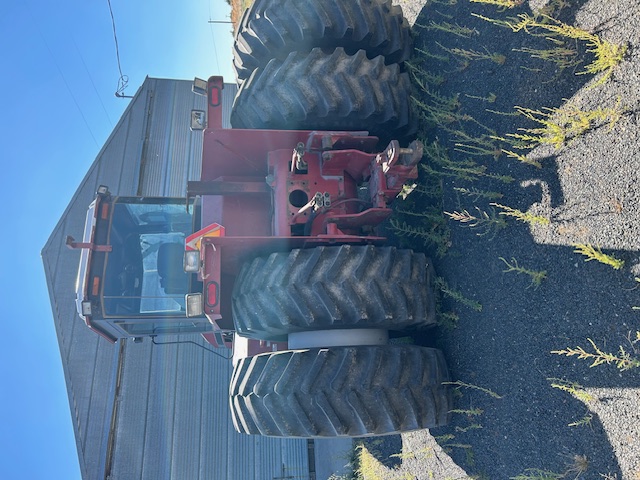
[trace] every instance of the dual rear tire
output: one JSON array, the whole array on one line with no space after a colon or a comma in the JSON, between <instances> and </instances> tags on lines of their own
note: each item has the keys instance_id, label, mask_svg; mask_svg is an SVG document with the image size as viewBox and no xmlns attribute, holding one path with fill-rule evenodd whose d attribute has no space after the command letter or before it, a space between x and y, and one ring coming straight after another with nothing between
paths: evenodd
<instances>
[{"instance_id":1,"label":"dual rear tire","mask_svg":"<svg viewBox=\"0 0 640 480\"><path fill-rule=\"evenodd\" d=\"M239 88L232 110L231 123L234 128L249 129L366 131L385 140L398 137L405 138L415 133L416 125L410 106L411 87L408 75L400 66L411 55L412 45L409 26L399 6L393 6L389 0L258 0L244 14L235 37L234 62Z\"/></svg>"},{"instance_id":2,"label":"dual rear tire","mask_svg":"<svg viewBox=\"0 0 640 480\"><path fill-rule=\"evenodd\" d=\"M432 267L424 255L388 247L342 245L277 253L248 262L236 279L232 302L236 332L246 337L263 340L282 340L302 333L318 340L317 345L243 358L234 367L230 389L230 406L235 429L242 433L289 437L327 437L380 435L440 426L447 422L451 403L446 365L441 351L412 345L362 345L346 345L335 341L337 331L401 330L435 325ZM366 131L384 140L411 136L416 129L411 110L411 84L401 65L412 54L409 27L399 7L386 0L257 0L244 15L237 31L234 49L234 63L240 88L232 108L231 123L234 128L295 130Z\"/></svg>"},{"instance_id":3,"label":"dual rear tire","mask_svg":"<svg viewBox=\"0 0 640 480\"><path fill-rule=\"evenodd\" d=\"M235 428L242 433L292 437L323 437L380 435L440 426L447 422L451 401L446 384L448 373L442 353L435 349L409 345L358 345L298 349L258 355L241 359L234 368L230 391L230 404ZM323 333L351 329L374 329L397 330L433 326L435 322L432 266L423 254L391 247L357 246L344 245L297 250L257 258L245 265L236 280L233 295L233 310L237 333L249 338L276 340L304 332L323 338L336 338Z\"/></svg>"}]
</instances>

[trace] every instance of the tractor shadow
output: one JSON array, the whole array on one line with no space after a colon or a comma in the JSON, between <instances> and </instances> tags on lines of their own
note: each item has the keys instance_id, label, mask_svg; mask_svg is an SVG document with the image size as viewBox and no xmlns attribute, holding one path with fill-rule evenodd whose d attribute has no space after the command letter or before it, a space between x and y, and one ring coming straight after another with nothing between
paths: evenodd
<instances>
[{"instance_id":1,"label":"tractor shadow","mask_svg":"<svg viewBox=\"0 0 640 480\"><path fill-rule=\"evenodd\" d=\"M632 342L640 325L634 306L640 303L640 285L634 279L639 261L640 215L634 202L637 163L632 156L640 141L632 132L637 130L637 95L633 93L635 56L628 54L604 85L594 86L593 75L578 75L594 58L582 42L513 31L486 19L505 20L524 13L533 15L527 4L502 12L494 6L464 1L435 0L423 8L413 27L416 53L408 69L414 78L415 98L422 121L421 140L432 147L424 157L432 171L422 170L417 190L408 195L388 227L397 244L428 252L448 288L477 303L461 304L443 294L439 310L448 315L436 333L415 335L415 343L442 348L447 356L452 380L466 383L455 386L456 401L450 425L431 432L458 465L480 478L509 478L535 468L579 478L624 478L611 439L638 442L638 428L604 424L599 413L616 407L620 391L639 385L636 371L621 372L612 365L589 368L590 362L550 353L579 345L589 350L588 337L605 351L617 353L619 345L633 355L640 344ZM621 99L625 110L616 122L601 122L560 148L540 146L530 153L541 169L505 155L514 146L500 139L523 128L537 128L541 125L513 113L516 106L544 112L567 107L585 110L617 107ZM573 253L575 243L598 245L626 263L620 271ZM501 228L488 220L473 228L433 214L465 211L479 216L481 211L507 221ZM501 216L494 202L551 219L550 225L531 225ZM574 26L587 1L548 2L557 7L553 17ZM608 38L624 27L624 18L610 17L588 28ZM575 51L568 66L531 56L559 48ZM532 285L530 276L509 271L502 258L527 269L547 272L539 286ZM390 466L399 466L401 461L380 456ZM634 2L628 2L629 12L638 11Z\"/></svg>"}]
</instances>

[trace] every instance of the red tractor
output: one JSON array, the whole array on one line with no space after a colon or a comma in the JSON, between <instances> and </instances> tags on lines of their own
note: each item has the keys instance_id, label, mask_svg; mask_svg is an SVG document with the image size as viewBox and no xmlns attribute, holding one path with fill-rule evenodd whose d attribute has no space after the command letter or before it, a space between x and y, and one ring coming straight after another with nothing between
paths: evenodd
<instances>
[{"instance_id":1,"label":"red tractor","mask_svg":"<svg viewBox=\"0 0 640 480\"><path fill-rule=\"evenodd\" d=\"M194 91L208 95L208 112L192 112L192 126L205 125L201 179L187 184L187 198L120 197L101 186L89 209L82 243L68 237L67 245L81 249L77 304L79 314L90 328L109 340L201 333L213 346L233 348L234 365L229 398L235 429L243 433L293 437L366 436L429 428L446 423L450 406L447 369L440 350L390 342L388 332L434 326L433 269L425 255L389 246L377 227L391 214L390 205L408 179L415 179L423 145L415 140L403 149L396 139L380 150L380 138L411 135L410 84L400 65L410 52L409 29L398 8L383 0L258 1L245 13L236 36L235 66L241 86L234 103L231 129L222 129L222 77L194 82ZM287 3L295 3L304 18L288 19Z\"/></svg>"}]
</instances>

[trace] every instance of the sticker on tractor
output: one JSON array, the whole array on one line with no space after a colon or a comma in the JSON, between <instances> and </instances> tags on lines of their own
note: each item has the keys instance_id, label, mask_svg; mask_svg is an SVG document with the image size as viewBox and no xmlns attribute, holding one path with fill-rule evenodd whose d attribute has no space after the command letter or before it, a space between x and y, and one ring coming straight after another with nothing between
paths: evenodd
<instances>
[{"instance_id":1,"label":"sticker on tractor","mask_svg":"<svg viewBox=\"0 0 640 480\"><path fill-rule=\"evenodd\" d=\"M200 250L201 239L207 237L219 237L224 236L225 231L224 227L216 223L210 225L188 236L185 240L185 249L188 251L196 250Z\"/></svg>"}]
</instances>

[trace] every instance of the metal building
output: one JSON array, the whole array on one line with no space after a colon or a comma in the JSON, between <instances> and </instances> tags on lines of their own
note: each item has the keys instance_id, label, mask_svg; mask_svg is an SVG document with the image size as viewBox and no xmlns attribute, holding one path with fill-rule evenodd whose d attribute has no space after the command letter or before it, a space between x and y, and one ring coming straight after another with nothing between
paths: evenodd
<instances>
[{"instance_id":1,"label":"metal building","mask_svg":"<svg viewBox=\"0 0 640 480\"><path fill-rule=\"evenodd\" d=\"M189 126L191 109L205 110L206 99L192 93L190 81L146 78L83 180L43 249L42 255L71 408L81 471L84 479L265 479L315 479L312 442L241 435L233 431L228 406L228 386L232 367L226 350L218 349L215 354L188 342L155 346L148 338L140 344L122 340L113 345L89 330L75 312L75 283L80 251L65 248L66 235L82 238L86 211L99 185L106 184L115 195L184 196L187 182L199 177L202 151L202 132L191 132ZM236 85L225 85L222 102L230 108ZM190 340L206 345L196 336ZM166 338L164 342L178 339Z\"/></svg>"}]
</instances>

